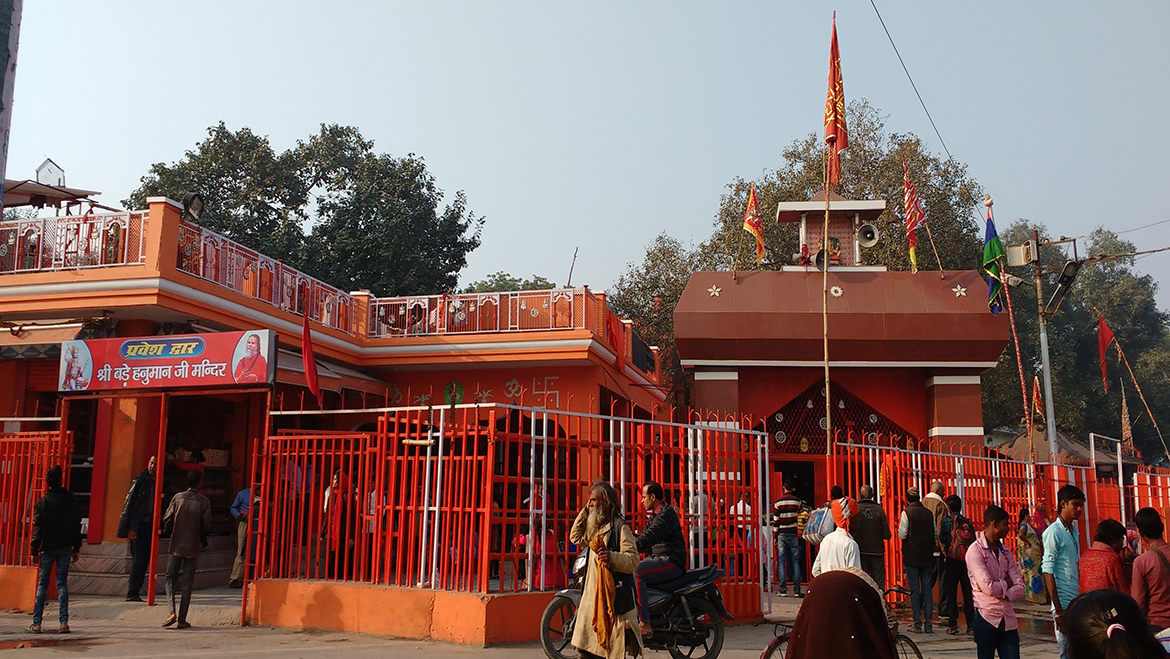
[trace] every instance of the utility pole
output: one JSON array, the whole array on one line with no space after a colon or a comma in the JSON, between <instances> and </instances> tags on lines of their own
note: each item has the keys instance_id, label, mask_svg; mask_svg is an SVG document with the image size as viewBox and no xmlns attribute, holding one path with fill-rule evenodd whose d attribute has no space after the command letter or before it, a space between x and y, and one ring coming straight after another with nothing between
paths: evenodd
<instances>
[{"instance_id":1,"label":"utility pole","mask_svg":"<svg viewBox=\"0 0 1170 659\"><path fill-rule=\"evenodd\" d=\"M1043 377L1045 390L1046 425L1048 444L1050 453L1049 461L1053 461L1057 453L1056 425L1055 421L1047 329L1047 324L1042 284L1042 278L1043 270L1039 256L1039 241L1038 230L1033 230L1033 240L1037 250L1036 258L1034 262L1035 287L1037 300ZM1029 437L1029 443L1033 438Z\"/></svg>"},{"instance_id":2,"label":"utility pole","mask_svg":"<svg viewBox=\"0 0 1170 659\"><path fill-rule=\"evenodd\" d=\"M15 71L23 0L0 0L0 48L4 48L2 64L4 69L0 69L0 189L2 189L6 173L13 100ZM0 218L2 218L2 201L0 201Z\"/></svg>"}]
</instances>

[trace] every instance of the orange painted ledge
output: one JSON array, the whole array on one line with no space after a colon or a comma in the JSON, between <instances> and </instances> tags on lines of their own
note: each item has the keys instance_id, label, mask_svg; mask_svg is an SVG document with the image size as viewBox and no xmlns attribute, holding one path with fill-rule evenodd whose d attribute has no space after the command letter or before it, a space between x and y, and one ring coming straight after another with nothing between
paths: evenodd
<instances>
[{"instance_id":1,"label":"orange painted ledge","mask_svg":"<svg viewBox=\"0 0 1170 659\"><path fill-rule=\"evenodd\" d=\"M494 644L532 641L538 638L540 616L555 593L549 592L493 595L326 581L260 580L250 584L247 618L250 624L282 627L366 633L414 639L433 639L483 647Z\"/></svg>"},{"instance_id":2,"label":"orange painted ledge","mask_svg":"<svg viewBox=\"0 0 1170 659\"><path fill-rule=\"evenodd\" d=\"M38 571L38 567L26 567L0 566L0 610L18 610L22 612L31 612L34 608Z\"/></svg>"}]
</instances>

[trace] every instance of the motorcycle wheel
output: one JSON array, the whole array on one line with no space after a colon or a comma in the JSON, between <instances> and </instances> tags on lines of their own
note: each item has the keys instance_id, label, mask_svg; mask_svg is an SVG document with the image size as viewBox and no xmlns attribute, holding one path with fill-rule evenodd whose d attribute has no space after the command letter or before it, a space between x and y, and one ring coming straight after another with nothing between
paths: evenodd
<instances>
[{"instance_id":1,"label":"motorcycle wheel","mask_svg":"<svg viewBox=\"0 0 1170 659\"><path fill-rule=\"evenodd\" d=\"M688 601L692 612L700 625L704 626L702 643L685 648L681 646L668 649L673 659L715 659L719 654L722 648L725 633L723 621L717 611L715 606L706 599L696 598ZM685 611L680 601L670 612L672 628L677 624L683 629L688 628L691 623L685 617Z\"/></svg>"},{"instance_id":2,"label":"motorcycle wheel","mask_svg":"<svg viewBox=\"0 0 1170 659\"><path fill-rule=\"evenodd\" d=\"M548 659L578 659L579 653L571 643L577 607L569 597L559 595L554 597L546 607L541 619L540 643Z\"/></svg>"}]
</instances>

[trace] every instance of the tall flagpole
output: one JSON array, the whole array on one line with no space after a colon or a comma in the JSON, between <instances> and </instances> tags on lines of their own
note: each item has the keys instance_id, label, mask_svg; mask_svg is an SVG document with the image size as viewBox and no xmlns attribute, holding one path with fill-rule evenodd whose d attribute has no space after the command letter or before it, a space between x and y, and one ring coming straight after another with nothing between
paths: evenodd
<instances>
[{"instance_id":1,"label":"tall flagpole","mask_svg":"<svg viewBox=\"0 0 1170 659\"><path fill-rule=\"evenodd\" d=\"M821 238L824 268L823 273L822 308L823 330L823 344L826 420L825 428L826 434L826 456L832 456L832 436L830 380L828 330L828 272L830 261L829 240L828 236L829 230L830 207L829 192L829 162L830 158L826 158L825 185L825 209L822 238ZM836 148L834 143L827 148Z\"/></svg>"},{"instance_id":2,"label":"tall flagpole","mask_svg":"<svg viewBox=\"0 0 1170 659\"><path fill-rule=\"evenodd\" d=\"M945 275L942 263L930 229L928 221L923 221L922 224L927 229L928 238L930 242L937 261L939 265L940 279L945 279Z\"/></svg>"}]
</instances>

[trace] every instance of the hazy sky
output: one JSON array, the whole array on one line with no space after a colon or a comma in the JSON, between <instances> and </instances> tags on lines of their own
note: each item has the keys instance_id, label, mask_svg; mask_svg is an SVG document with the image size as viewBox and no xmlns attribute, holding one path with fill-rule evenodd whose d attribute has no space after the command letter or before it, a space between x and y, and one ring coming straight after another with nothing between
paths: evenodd
<instances>
[{"instance_id":1,"label":"hazy sky","mask_svg":"<svg viewBox=\"0 0 1170 659\"><path fill-rule=\"evenodd\" d=\"M664 230L686 242L706 239L726 185L736 176L752 179L781 164L781 149L822 125L832 10L836 9L846 99L866 98L886 115L888 130L917 133L935 153L943 152L868 1L731 3L381 2L25 2L20 42L8 178L30 178L46 156L65 168L68 185L103 191L101 201L115 206L155 161L176 161L222 119L232 129L248 126L282 150L317 131L320 123L354 124L382 153L422 155L444 191L465 190L471 210L487 217L482 246L472 254L463 283L502 270L520 276L542 275L564 285L574 247L581 249L572 283L605 289ZM910 2L876 1L950 151L994 197L1001 227L1020 216L1044 222L1054 235L1080 235L1100 224L1118 230L1170 218L1162 195L1170 170L1166 109L1170 102L1170 2ZM1143 248L1170 246L1169 224L1125 235ZM1165 282L1170 276L1170 253L1140 260L1139 267ZM1170 308L1170 286L1158 298Z\"/></svg>"}]
</instances>

